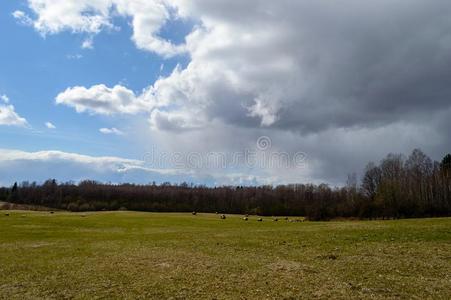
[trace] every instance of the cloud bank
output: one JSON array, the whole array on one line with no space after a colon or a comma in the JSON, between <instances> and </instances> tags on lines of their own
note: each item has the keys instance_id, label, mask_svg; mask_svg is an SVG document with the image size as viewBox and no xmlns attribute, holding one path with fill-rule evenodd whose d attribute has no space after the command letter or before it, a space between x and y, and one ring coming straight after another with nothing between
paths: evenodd
<instances>
[{"instance_id":1,"label":"cloud bank","mask_svg":"<svg viewBox=\"0 0 451 300\"><path fill-rule=\"evenodd\" d=\"M79 112L109 115L122 114L135 115L145 113L148 117L153 137L161 145L173 150L240 149L263 134L274 139L274 146L287 151L301 150L309 154L312 167L308 173L293 174L285 181L298 181L303 178L341 182L348 172L360 170L366 161L381 158L384 153L394 151L406 152L420 146L436 158L449 151L451 143L448 133L451 105L451 6L447 0L427 1L419 0L385 0L375 1L349 0L334 2L324 0L274 1L252 0L246 1L206 0L126 1L112 0L82 1L69 5L67 1L30 0L29 5L36 18L17 13L18 20L32 20L34 28L42 34L53 34L66 30L91 34L114 28L113 15L126 16L132 19L133 40L138 48L169 57L187 53L191 59L186 68L177 67L169 76L160 78L139 94L119 85L111 88L101 85L90 87L71 87L57 96L57 103L73 107ZM198 24L179 46L159 36L162 26L176 19L195 19ZM264 170L267 176L277 178L284 175L275 170Z\"/></svg>"},{"instance_id":2,"label":"cloud bank","mask_svg":"<svg viewBox=\"0 0 451 300\"><path fill-rule=\"evenodd\" d=\"M48 179L56 178L60 181L73 181L77 182L88 179L104 182L148 184L154 182L159 183L170 182L175 183L186 182L199 183L213 185L222 183L227 184L246 184L257 183L258 177L238 173L224 174L206 174L199 170L193 170L189 172L180 169L158 168L152 168L148 161L104 156L104 157L84 155L59 151L48 151L30 152L7 149L0 149L0 185L6 186L11 185L15 182L30 181L42 182ZM21 170L27 169L26 174Z\"/></svg>"}]
</instances>

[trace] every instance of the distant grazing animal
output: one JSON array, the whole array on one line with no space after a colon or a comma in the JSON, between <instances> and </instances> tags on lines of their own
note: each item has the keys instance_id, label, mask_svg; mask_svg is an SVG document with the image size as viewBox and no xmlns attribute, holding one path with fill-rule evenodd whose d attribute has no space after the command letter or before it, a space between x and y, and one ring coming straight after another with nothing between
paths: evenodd
<instances>
[{"instance_id":1,"label":"distant grazing animal","mask_svg":"<svg viewBox=\"0 0 451 300\"><path fill-rule=\"evenodd\" d=\"M256 221L261 222L264 220L261 218L260 218Z\"/></svg>"},{"instance_id":2,"label":"distant grazing animal","mask_svg":"<svg viewBox=\"0 0 451 300\"><path fill-rule=\"evenodd\" d=\"M249 216L250 215L246 214L245 217L248 218Z\"/></svg>"},{"instance_id":3,"label":"distant grazing animal","mask_svg":"<svg viewBox=\"0 0 451 300\"><path fill-rule=\"evenodd\" d=\"M285 217L285 220L288 221L290 219L287 217Z\"/></svg>"},{"instance_id":4,"label":"distant grazing animal","mask_svg":"<svg viewBox=\"0 0 451 300\"><path fill-rule=\"evenodd\" d=\"M248 221L248 217L244 217L243 219L244 221Z\"/></svg>"},{"instance_id":5,"label":"distant grazing animal","mask_svg":"<svg viewBox=\"0 0 451 300\"><path fill-rule=\"evenodd\" d=\"M276 222L278 221L278 218L274 218L273 221Z\"/></svg>"},{"instance_id":6,"label":"distant grazing animal","mask_svg":"<svg viewBox=\"0 0 451 300\"><path fill-rule=\"evenodd\" d=\"M226 218L226 217L223 213L223 216L222 214L220 218L223 220L227 219Z\"/></svg>"},{"instance_id":7,"label":"distant grazing animal","mask_svg":"<svg viewBox=\"0 0 451 300\"><path fill-rule=\"evenodd\" d=\"M54 214L54 211L50 211L50 214Z\"/></svg>"},{"instance_id":8,"label":"distant grazing animal","mask_svg":"<svg viewBox=\"0 0 451 300\"><path fill-rule=\"evenodd\" d=\"M197 214L198 213L194 211L193 210L192 215L196 216Z\"/></svg>"},{"instance_id":9,"label":"distant grazing animal","mask_svg":"<svg viewBox=\"0 0 451 300\"><path fill-rule=\"evenodd\" d=\"M9 213L5 213L5 216L10 216L10 214Z\"/></svg>"}]
</instances>

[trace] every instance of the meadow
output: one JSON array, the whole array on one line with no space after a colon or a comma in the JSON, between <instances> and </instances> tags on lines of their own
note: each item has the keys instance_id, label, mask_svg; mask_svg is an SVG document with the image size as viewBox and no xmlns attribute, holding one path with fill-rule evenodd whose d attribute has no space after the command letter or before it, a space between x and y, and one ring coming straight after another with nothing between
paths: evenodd
<instances>
[{"instance_id":1,"label":"meadow","mask_svg":"<svg viewBox=\"0 0 451 300\"><path fill-rule=\"evenodd\" d=\"M177 214L122 212L80 213L54 212L0 211L0 299L7 299L217 299L351 299L413 299L451 299L451 218L374 221L293 222L280 218L277 223L271 218L263 218L262 223L252 216L245 222L242 216L228 215L224 221L214 214Z\"/></svg>"}]
</instances>

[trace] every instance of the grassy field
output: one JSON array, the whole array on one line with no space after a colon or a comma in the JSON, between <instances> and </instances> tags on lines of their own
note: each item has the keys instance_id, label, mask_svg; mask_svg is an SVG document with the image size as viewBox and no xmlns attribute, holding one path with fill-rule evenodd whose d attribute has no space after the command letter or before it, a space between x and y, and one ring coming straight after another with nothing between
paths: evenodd
<instances>
[{"instance_id":1,"label":"grassy field","mask_svg":"<svg viewBox=\"0 0 451 300\"><path fill-rule=\"evenodd\" d=\"M382 298L410 298L451 299L451 219L439 219L357 222L273 222L269 217L260 222L253 216L247 223L238 216L231 216L221 221L217 215L161 214L126 212L77 214L61 212L56 213L11 211L7 217L3 210L0 214L0 299L73 298L134 299L138 298L173 299L288 299L311 298L359 299Z\"/></svg>"}]
</instances>

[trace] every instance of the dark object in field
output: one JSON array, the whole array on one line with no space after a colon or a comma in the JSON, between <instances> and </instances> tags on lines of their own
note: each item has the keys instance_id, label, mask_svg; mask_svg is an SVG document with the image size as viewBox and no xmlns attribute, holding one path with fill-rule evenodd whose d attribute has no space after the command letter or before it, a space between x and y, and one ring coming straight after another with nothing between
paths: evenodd
<instances>
[{"instance_id":1,"label":"dark object in field","mask_svg":"<svg viewBox=\"0 0 451 300\"><path fill-rule=\"evenodd\" d=\"M197 214L198 213L194 211L193 210L192 215L196 216Z\"/></svg>"},{"instance_id":2,"label":"dark object in field","mask_svg":"<svg viewBox=\"0 0 451 300\"><path fill-rule=\"evenodd\" d=\"M278 222L278 218L274 218L273 220L274 222Z\"/></svg>"},{"instance_id":3,"label":"dark object in field","mask_svg":"<svg viewBox=\"0 0 451 300\"><path fill-rule=\"evenodd\" d=\"M10 214L9 213L5 213L5 216L10 216Z\"/></svg>"},{"instance_id":4,"label":"dark object in field","mask_svg":"<svg viewBox=\"0 0 451 300\"><path fill-rule=\"evenodd\" d=\"M214 213L217 215L220 213L216 212Z\"/></svg>"},{"instance_id":5,"label":"dark object in field","mask_svg":"<svg viewBox=\"0 0 451 300\"><path fill-rule=\"evenodd\" d=\"M334 260L338 259L338 256L334 254L331 254L327 255L324 257L325 259Z\"/></svg>"},{"instance_id":6,"label":"dark object in field","mask_svg":"<svg viewBox=\"0 0 451 300\"><path fill-rule=\"evenodd\" d=\"M227 219L226 218L226 217L223 213L223 216L222 214L220 218L223 220Z\"/></svg>"},{"instance_id":7,"label":"dark object in field","mask_svg":"<svg viewBox=\"0 0 451 300\"><path fill-rule=\"evenodd\" d=\"M248 217L244 217L243 219L244 221L248 221Z\"/></svg>"},{"instance_id":8,"label":"dark object in field","mask_svg":"<svg viewBox=\"0 0 451 300\"><path fill-rule=\"evenodd\" d=\"M332 253L330 254L318 255L317 258L325 260L336 260L340 257L337 255Z\"/></svg>"},{"instance_id":9,"label":"dark object in field","mask_svg":"<svg viewBox=\"0 0 451 300\"><path fill-rule=\"evenodd\" d=\"M260 218L256 221L261 222L264 220L261 218Z\"/></svg>"},{"instance_id":10,"label":"dark object in field","mask_svg":"<svg viewBox=\"0 0 451 300\"><path fill-rule=\"evenodd\" d=\"M290 219L287 217L285 217L285 220L288 221Z\"/></svg>"},{"instance_id":11,"label":"dark object in field","mask_svg":"<svg viewBox=\"0 0 451 300\"><path fill-rule=\"evenodd\" d=\"M50 214L54 214L54 211L50 211Z\"/></svg>"},{"instance_id":12,"label":"dark object in field","mask_svg":"<svg viewBox=\"0 0 451 300\"><path fill-rule=\"evenodd\" d=\"M250 215L246 214L245 217L248 218L249 216Z\"/></svg>"}]
</instances>

